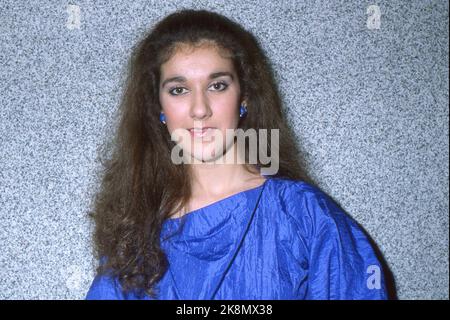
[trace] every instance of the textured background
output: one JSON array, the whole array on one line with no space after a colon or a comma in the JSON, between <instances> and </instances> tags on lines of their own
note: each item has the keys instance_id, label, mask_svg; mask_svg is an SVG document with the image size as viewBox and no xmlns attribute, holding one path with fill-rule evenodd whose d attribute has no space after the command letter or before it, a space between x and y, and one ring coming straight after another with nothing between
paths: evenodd
<instances>
[{"instance_id":1,"label":"textured background","mask_svg":"<svg viewBox=\"0 0 450 320\"><path fill-rule=\"evenodd\" d=\"M448 129L448 0L386 1L166 1L26 1L0 0L0 231L0 299L82 299L91 283L96 262L92 259L90 238L92 226L85 216L96 188L97 150L113 120L122 86L124 68L132 47L142 34L166 15L179 8L203 8L218 11L237 21L256 35L272 62L286 109L308 163L309 171L323 189L364 227L378 245L395 279L399 299L448 299L448 250L449 158ZM378 24L375 12L367 9L376 4L381 15Z\"/></svg>"}]
</instances>

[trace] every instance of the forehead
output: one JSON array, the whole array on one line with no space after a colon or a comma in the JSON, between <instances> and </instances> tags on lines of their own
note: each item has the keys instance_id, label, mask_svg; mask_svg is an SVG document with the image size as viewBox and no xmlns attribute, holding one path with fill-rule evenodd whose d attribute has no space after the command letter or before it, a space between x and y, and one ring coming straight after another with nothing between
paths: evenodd
<instances>
[{"instance_id":1,"label":"forehead","mask_svg":"<svg viewBox=\"0 0 450 320\"><path fill-rule=\"evenodd\" d=\"M229 51L220 48L215 44L208 42L204 42L198 45L184 44L180 44L175 47L169 59L161 65L161 73L167 75L170 73L186 73L193 72L198 73L203 70L206 73L219 68L223 71L227 71L234 72L233 61L229 52Z\"/></svg>"}]
</instances>

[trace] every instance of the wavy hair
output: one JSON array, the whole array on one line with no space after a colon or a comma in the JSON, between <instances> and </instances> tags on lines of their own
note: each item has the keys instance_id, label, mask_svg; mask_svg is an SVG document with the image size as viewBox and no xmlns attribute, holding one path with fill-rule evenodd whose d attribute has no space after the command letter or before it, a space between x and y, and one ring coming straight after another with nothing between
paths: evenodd
<instances>
[{"instance_id":1,"label":"wavy hair","mask_svg":"<svg viewBox=\"0 0 450 320\"><path fill-rule=\"evenodd\" d=\"M93 208L88 214L94 223L93 240L94 256L100 263L96 270L99 275L110 271L112 276L119 280L124 292L133 291L140 296L145 293L153 298L157 296L156 285L168 269L167 258L160 245L160 234L164 221L187 204L191 195L190 174L186 164L175 164L171 161L170 152L174 144L166 127L159 122L159 115L162 110L159 101L160 66L172 56L181 45L195 46L206 41L213 44L232 59L241 85L241 94L246 97L248 115L239 121L239 129L279 129L279 169L276 176L313 183L311 179L305 174L295 140L282 111L281 102L270 64L254 36L236 23L218 13L202 10L179 10L167 16L153 27L133 48L126 70L125 84L120 101L117 127L103 146L100 186L94 197ZM260 163L259 158L257 166L264 167L270 165ZM270 142L266 147L270 154ZM247 171L252 167L246 164Z\"/></svg>"}]
</instances>

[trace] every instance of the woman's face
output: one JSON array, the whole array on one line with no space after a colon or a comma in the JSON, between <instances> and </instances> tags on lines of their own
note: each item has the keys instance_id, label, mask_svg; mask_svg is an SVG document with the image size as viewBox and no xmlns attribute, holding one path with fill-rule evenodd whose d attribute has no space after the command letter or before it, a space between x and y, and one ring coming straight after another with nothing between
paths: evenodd
<instances>
[{"instance_id":1,"label":"woman's face","mask_svg":"<svg viewBox=\"0 0 450 320\"><path fill-rule=\"evenodd\" d=\"M166 124L170 135L178 128L177 133L182 132L182 140L179 144L185 157L192 157L200 161L208 162L219 159L234 143L230 135L237 128L239 120L240 86L238 78L231 59L221 56L216 46L204 46L196 48L185 46L179 49L168 61L161 65L160 74L159 100L163 111L166 117ZM214 137L218 135L222 135L222 141Z\"/></svg>"}]
</instances>

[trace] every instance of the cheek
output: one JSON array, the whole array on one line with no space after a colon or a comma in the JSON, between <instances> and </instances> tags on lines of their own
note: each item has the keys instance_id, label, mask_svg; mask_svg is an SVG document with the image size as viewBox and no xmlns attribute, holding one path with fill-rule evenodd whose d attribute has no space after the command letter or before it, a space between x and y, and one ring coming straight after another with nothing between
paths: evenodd
<instances>
[{"instance_id":1,"label":"cheek","mask_svg":"<svg viewBox=\"0 0 450 320\"><path fill-rule=\"evenodd\" d=\"M228 106L224 106L224 108L218 108L215 113L215 116L219 119L221 119L220 123L224 126L229 127L227 128L235 127L239 119L239 116L237 108L233 105L226 105Z\"/></svg>"},{"instance_id":2,"label":"cheek","mask_svg":"<svg viewBox=\"0 0 450 320\"><path fill-rule=\"evenodd\" d=\"M214 113L224 119L232 119L238 116L238 100L233 96L215 101L214 106Z\"/></svg>"},{"instance_id":3,"label":"cheek","mask_svg":"<svg viewBox=\"0 0 450 320\"><path fill-rule=\"evenodd\" d=\"M186 119L188 110L186 107L185 103L181 101L175 101L172 99L162 99L161 104L163 111L166 116L167 121L168 125L169 123L175 126Z\"/></svg>"},{"instance_id":4,"label":"cheek","mask_svg":"<svg viewBox=\"0 0 450 320\"><path fill-rule=\"evenodd\" d=\"M185 117L184 117L177 113L173 112L167 112L166 111L167 127L170 133L175 129L183 127L183 125L185 121Z\"/></svg>"}]
</instances>

